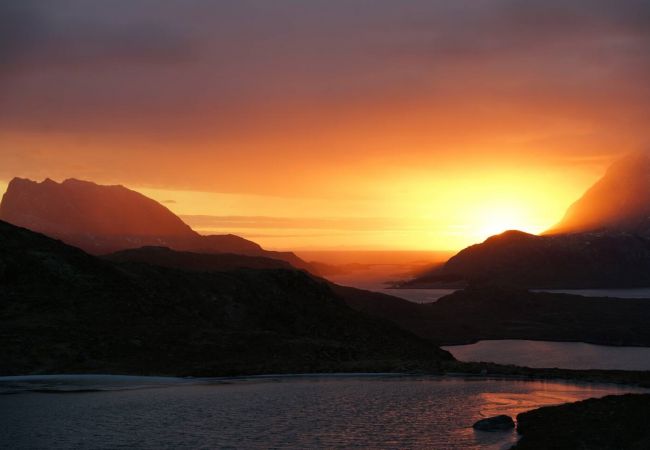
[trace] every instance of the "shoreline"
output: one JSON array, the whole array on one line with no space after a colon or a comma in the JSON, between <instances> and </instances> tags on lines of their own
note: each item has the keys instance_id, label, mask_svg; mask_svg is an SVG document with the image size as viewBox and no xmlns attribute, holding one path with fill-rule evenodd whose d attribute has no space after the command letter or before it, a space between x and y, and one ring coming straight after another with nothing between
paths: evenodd
<instances>
[{"instance_id":1,"label":"shoreline","mask_svg":"<svg viewBox=\"0 0 650 450\"><path fill-rule=\"evenodd\" d=\"M650 348L650 345L636 344L625 344L607 343L591 342L587 340L575 340L559 339L547 338L541 339L525 338L527 339L519 338L480 338L478 339L473 339L457 343L460 341L454 341L454 343L448 343L444 342L439 344L440 348L445 347L462 346L476 344L480 342L491 341L524 341L541 342L564 343L580 343L604 347L621 348L629 347L630 348Z\"/></svg>"},{"instance_id":2,"label":"shoreline","mask_svg":"<svg viewBox=\"0 0 650 450\"><path fill-rule=\"evenodd\" d=\"M576 383L626 385L650 389L650 371L600 370L580 370L549 368L536 368L488 363L444 362L438 371L360 372L315 372L293 373L266 373L231 375L199 376L181 376L154 374L112 373L80 373L32 374L0 376L0 383L39 381L48 379L75 378L87 379L109 377L117 381L133 381L144 380L162 382L221 381L278 379L319 378L415 378L420 377L481 380L544 381L560 381Z\"/></svg>"}]
</instances>

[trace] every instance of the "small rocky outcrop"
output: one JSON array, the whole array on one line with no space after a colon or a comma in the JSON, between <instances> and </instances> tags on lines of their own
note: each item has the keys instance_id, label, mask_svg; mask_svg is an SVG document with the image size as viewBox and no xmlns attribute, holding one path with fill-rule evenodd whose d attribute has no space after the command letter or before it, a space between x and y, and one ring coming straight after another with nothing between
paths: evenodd
<instances>
[{"instance_id":1,"label":"small rocky outcrop","mask_svg":"<svg viewBox=\"0 0 650 450\"><path fill-rule=\"evenodd\" d=\"M515 426L513 419L507 415L499 415L493 417L482 419L474 423L473 428L480 431L487 431L491 432L500 431L505 431L513 429Z\"/></svg>"}]
</instances>

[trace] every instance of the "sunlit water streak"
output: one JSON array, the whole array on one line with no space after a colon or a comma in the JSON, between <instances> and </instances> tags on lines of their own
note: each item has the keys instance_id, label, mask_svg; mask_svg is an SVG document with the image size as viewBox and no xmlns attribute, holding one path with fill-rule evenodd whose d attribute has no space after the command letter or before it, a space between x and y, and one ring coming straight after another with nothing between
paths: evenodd
<instances>
[{"instance_id":1,"label":"sunlit water streak","mask_svg":"<svg viewBox=\"0 0 650 450\"><path fill-rule=\"evenodd\" d=\"M220 379L151 379L113 380L109 375L88 380L83 377L32 379L26 384L68 391L63 394L27 392L24 384L17 395L0 395L0 445L16 448L350 448L426 448L447 449L508 448L516 439L516 432L495 433L475 432L470 425L480 418L504 413L511 415L540 406L638 390L620 386L531 381L395 376L346 376L279 377ZM22 381L0 379L6 392ZM106 390L101 392L87 392L94 385ZM69 393L76 387L85 392Z\"/></svg>"}]
</instances>

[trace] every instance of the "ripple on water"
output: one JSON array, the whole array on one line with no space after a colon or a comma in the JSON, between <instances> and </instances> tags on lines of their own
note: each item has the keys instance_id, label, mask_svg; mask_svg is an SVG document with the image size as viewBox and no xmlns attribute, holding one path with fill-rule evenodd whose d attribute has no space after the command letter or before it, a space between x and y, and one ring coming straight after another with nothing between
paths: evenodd
<instances>
[{"instance_id":1,"label":"ripple on water","mask_svg":"<svg viewBox=\"0 0 650 450\"><path fill-rule=\"evenodd\" d=\"M12 448L117 448L211 448L220 447L243 448L398 448L506 448L516 440L515 432L495 433L476 432L470 427L477 419L503 413L511 415L543 405L632 391L626 387L504 380L475 380L458 378L345 376L341 377L276 377L223 380L180 380L152 388L151 383L135 382L149 388L60 395L25 393L0 397L0 442L12 442Z\"/></svg>"}]
</instances>

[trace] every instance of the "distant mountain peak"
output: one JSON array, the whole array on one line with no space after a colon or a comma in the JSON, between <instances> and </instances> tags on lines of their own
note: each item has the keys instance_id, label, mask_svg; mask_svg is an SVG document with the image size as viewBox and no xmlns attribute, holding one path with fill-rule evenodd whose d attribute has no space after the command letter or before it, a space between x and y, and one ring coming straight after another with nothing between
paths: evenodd
<instances>
[{"instance_id":1,"label":"distant mountain peak","mask_svg":"<svg viewBox=\"0 0 650 450\"><path fill-rule=\"evenodd\" d=\"M56 238L94 254L105 254L144 246L167 247L176 250L206 253L229 253L253 256L261 256L285 261L299 268L311 269L309 265L292 253L266 251L256 243L232 234L203 236L196 232L164 205L140 193L119 185L102 185L89 181L70 178L60 183L47 178L41 182L15 177L9 184L0 204L0 220Z\"/></svg>"},{"instance_id":2,"label":"distant mountain peak","mask_svg":"<svg viewBox=\"0 0 650 450\"><path fill-rule=\"evenodd\" d=\"M424 274L404 285L412 287L438 287L461 286L467 283L492 283L524 287L551 288L598 288L650 286L650 152L637 152L628 155L612 164L603 177L585 192L583 196L570 207L561 222L541 236L511 230L488 238L482 243L470 246L449 259L444 266Z\"/></svg>"},{"instance_id":3,"label":"distant mountain peak","mask_svg":"<svg viewBox=\"0 0 650 450\"><path fill-rule=\"evenodd\" d=\"M526 239L536 236L519 230L508 230L499 234L488 237L485 242L504 241L510 241L517 240Z\"/></svg>"},{"instance_id":4,"label":"distant mountain peak","mask_svg":"<svg viewBox=\"0 0 650 450\"><path fill-rule=\"evenodd\" d=\"M0 219L16 225L61 238L77 235L104 236L182 236L189 237L196 234L193 230L164 206L136 192L120 186L101 186L91 182L73 179L58 183L48 178L39 183L26 179L15 178L9 184L0 206Z\"/></svg>"}]
</instances>

